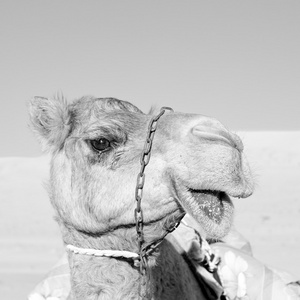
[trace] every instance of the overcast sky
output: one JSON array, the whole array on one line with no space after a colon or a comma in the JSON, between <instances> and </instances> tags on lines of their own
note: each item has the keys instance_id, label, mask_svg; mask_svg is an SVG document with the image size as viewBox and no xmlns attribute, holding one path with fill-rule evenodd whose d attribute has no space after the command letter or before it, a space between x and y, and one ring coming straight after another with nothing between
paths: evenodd
<instances>
[{"instance_id":1,"label":"overcast sky","mask_svg":"<svg viewBox=\"0 0 300 300\"><path fill-rule=\"evenodd\" d=\"M61 90L69 100L88 94L100 97L110 96L131 101L146 112L152 105L173 107L177 111L197 113L217 117L228 127L234 130L300 130L300 0L265 1L259 0L229 1L199 0L195 1L159 0L144 1L58 0L28 1L0 0L0 56L1 62L0 75L1 83L0 96L1 102L0 119L1 137L0 156L35 156L40 154L39 147L27 127L26 101L35 95L48 97Z\"/></svg>"}]
</instances>

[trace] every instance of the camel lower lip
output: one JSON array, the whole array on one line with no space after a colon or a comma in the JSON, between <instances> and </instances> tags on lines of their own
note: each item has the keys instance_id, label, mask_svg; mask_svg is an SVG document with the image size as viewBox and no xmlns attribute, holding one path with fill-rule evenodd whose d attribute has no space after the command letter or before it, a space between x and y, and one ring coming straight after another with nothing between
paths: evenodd
<instances>
[{"instance_id":1,"label":"camel lower lip","mask_svg":"<svg viewBox=\"0 0 300 300\"><path fill-rule=\"evenodd\" d=\"M207 190L190 190L191 193L193 198L197 203L202 211L204 212L207 217L213 221L218 224L220 224L224 214L224 207L223 200L225 201L227 200L226 196L227 196L224 192Z\"/></svg>"},{"instance_id":2,"label":"camel lower lip","mask_svg":"<svg viewBox=\"0 0 300 300\"><path fill-rule=\"evenodd\" d=\"M205 232L208 238L218 239L224 237L229 231L232 224L234 208L229 196L225 192L210 190L198 190L187 188L186 193L182 194L181 203L183 209L193 217L199 224Z\"/></svg>"}]
</instances>

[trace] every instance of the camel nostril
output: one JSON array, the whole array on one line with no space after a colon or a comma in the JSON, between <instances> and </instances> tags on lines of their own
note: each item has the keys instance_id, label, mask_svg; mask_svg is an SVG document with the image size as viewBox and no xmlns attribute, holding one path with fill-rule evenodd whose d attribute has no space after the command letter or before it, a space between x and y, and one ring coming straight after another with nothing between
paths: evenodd
<instances>
[{"instance_id":1,"label":"camel nostril","mask_svg":"<svg viewBox=\"0 0 300 300\"><path fill-rule=\"evenodd\" d=\"M235 148L240 149L240 145L236 143L236 139L232 137L230 133L225 130L220 129L206 126L198 125L192 128L192 134L202 139L207 140L214 142L221 142L225 143L230 146Z\"/></svg>"}]
</instances>

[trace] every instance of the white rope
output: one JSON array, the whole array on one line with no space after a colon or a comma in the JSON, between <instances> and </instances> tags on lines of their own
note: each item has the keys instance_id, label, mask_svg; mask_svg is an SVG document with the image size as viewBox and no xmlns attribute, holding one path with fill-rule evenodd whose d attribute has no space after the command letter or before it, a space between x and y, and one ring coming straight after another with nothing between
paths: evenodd
<instances>
[{"instance_id":1,"label":"white rope","mask_svg":"<svg viewBox=\"0 0 300 300\"><path fill-rule=\"evenodd\" d=\"M128 251L108 250L104 250L88 249L76 247L72 245L68 245L66 246L67 250L71 251L75 253L93 256L103 257L121 257L134 259L138 259L139 257L140 256L136 253Z\"/></svg>"}]
</instances>

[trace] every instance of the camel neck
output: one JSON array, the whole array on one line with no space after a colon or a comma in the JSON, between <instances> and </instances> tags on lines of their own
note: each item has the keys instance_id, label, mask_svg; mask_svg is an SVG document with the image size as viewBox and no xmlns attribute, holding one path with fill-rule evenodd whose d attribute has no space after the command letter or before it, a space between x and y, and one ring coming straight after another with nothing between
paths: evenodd
<instances>
[{"instance_id":1,"label":"camel neck","mask_svg":"<svg viewBox=\"0 0 300 300\"><path fill-rule=\"evenodd\" d=\"M139 299L139 293L146 295L153 294L153 290L157 290L164 272L167 265L164 266L164 260L160 254L161 249L165 248L166 241L156 248L148 257L147 280L142 280L139 270L139 267L134 264L134 260L130 259L92 256L68 251L68 256L71 275L71 287L72 299L83 299L87 300L94 299L102 300L107 299ZM136 230L135 226L127 228L119 228L113 231L102 234L92 234L79 231L62 223L60 223L64 244L82 248L101 250L111 250L128 251L138 253ZM169 224L175 223L170 221L166 227L166 220L164 219L144 227L144 233L146 238L145 245L150 244L159 239L168 231L164 228L170 228ZM159 258L162 268L157 268ZM169 250L164 252L169 254ZM147 285L142 283L147 282Z\"/></svg>"},{"instance_id":2,"label":"camel neck","mask_svg":"<svg viewBox=\"0 0 300 300\"><path fill-rule=\"evenodd\" d=\"M117 258L89 256L68 251L68 257L70 266L71 278L71 299L77 300L81 299L90 300L95 299L100 300L117 299L139 299L139 283L141 279L138 268L133 265L133 260L129 260Z\"/></svg>"},{"instance_id":3,"label":"camel neck","mask_svg":"<svg viewBox=\"0 0 300 300\"><path fill-rule=\"evenodd\" d=\"M71 299L83 299L87 300L94 299L100 300L113 299L139 299L139 283L141 279L138 266L135 260L131 258L119 257L115 258L111 257L88 255L84 253L77 253L73 251L68 251L68 257L71 275ZM99 250L105 250L128 251L137 253L137 245L135 233L135 228L120 229L104 234L88 234L60 224L63 237L65 244L70 244L76 247ZM145 293L145 286L140 292Z\"/></svg>"},{"instance_id":4,"label":"camel neck","mask_svg":"<svg viewBox=\"0 0 300 300\"><path fill-rule=\"evenodd\" d=\"M71 282L71 292L70 299L78 300L86 299L84 300L133 299L139 299L140 294L147 296L142 299L185 299L183 294L192 295L189 299L205 299L202 294L197 283L180 254L166 238L148 258L148 265L146 275L146 280L142 280L138 267L134 265L134 260L114 258L90 256L82 254L77 254L72 251L68 251L68 256L70 268ZM114 236L106 235L108 236L94 237L85 236L80 232L75 232L69 228L62 228L65 243L84 248L126 250L136 252L136 237L135 230L127 229L128 232L122 232L123 236L119 236L121 232L118 233L114 232ZM173 283L179 281L178 285Z\"/></svg>"}]
</instances>

